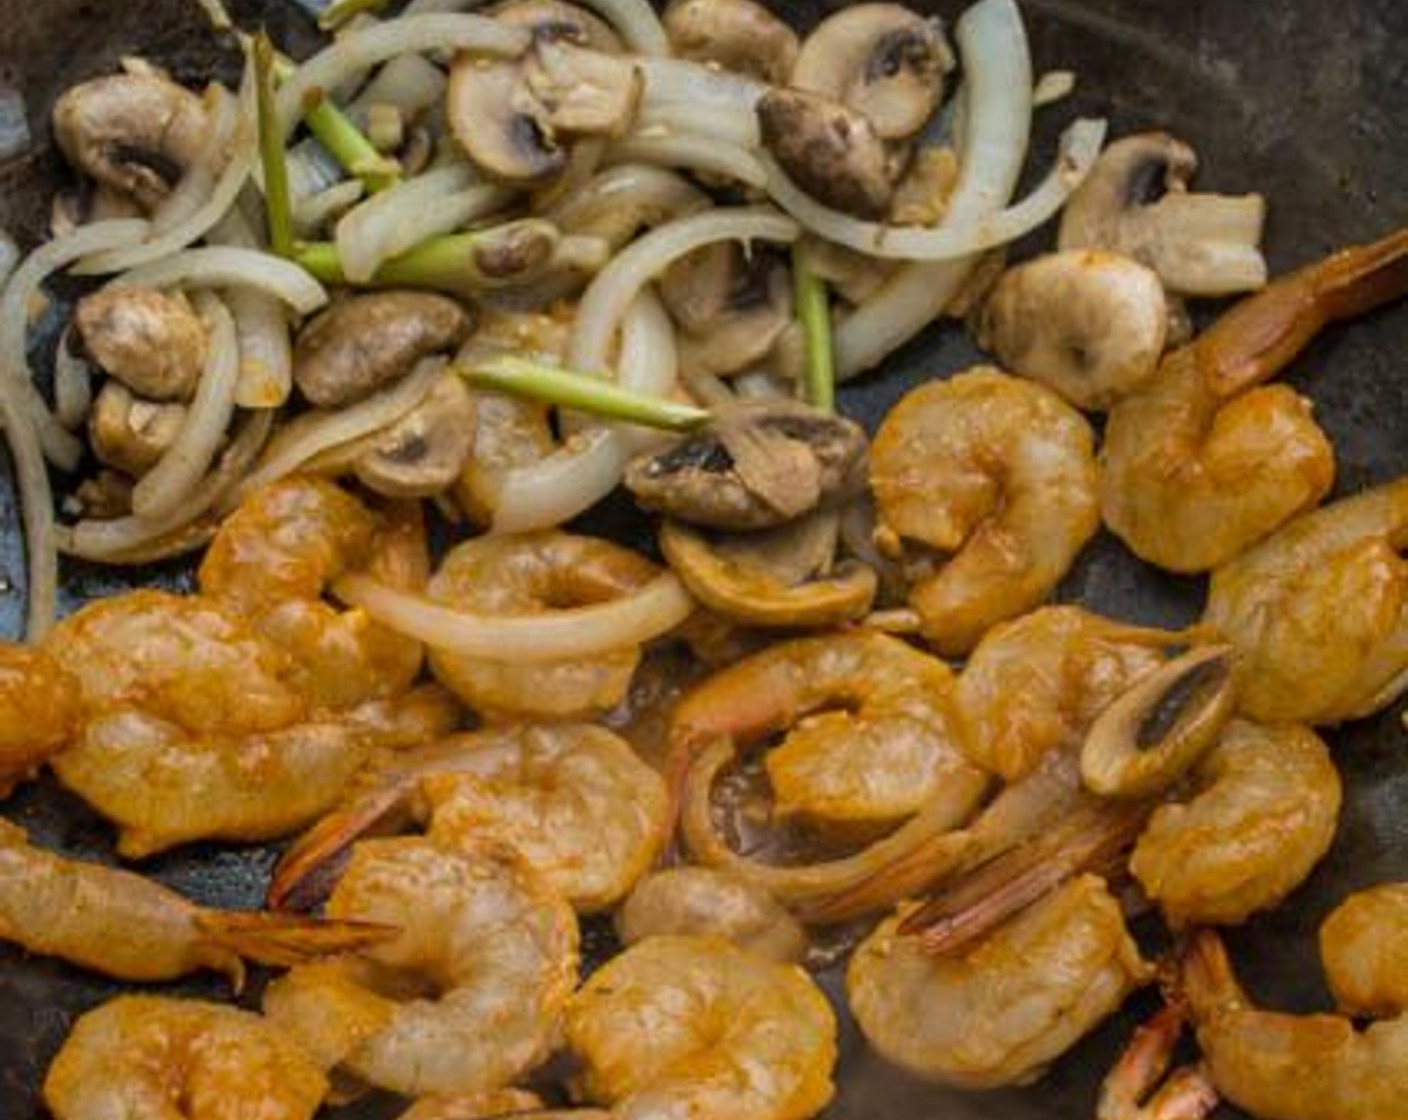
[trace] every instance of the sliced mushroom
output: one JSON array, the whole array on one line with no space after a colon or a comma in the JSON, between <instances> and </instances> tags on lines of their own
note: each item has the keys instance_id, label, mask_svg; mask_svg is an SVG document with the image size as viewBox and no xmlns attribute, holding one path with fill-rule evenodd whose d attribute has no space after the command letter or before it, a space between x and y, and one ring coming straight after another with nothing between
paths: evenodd
<instances>
[{"instance_id":1,"label":"sliced mushroom","mask_svg":"<svg viewBox=\"0 0 1408 1120\"><path fill-rule=\"evenodd\" d=\"M887 214L893 192L895 171L891 152L866 117L829 98L796 90L776 88L760 98L757 109L763 143L791 179L804 191L826 205L868 219L880 219Z\"/></svg>"},{"instance_id":2,"label":"sliced mushroom","mask_svg":"<svg viewBox=\"0 0 1408 1120\"><path fill-rule=\"evenodd\" d=\"M832 567L836 538L836 517L827 511L806 516L773 529L739 535L709 535L676 521L665 521L660 536L661 551L688 590L706 607L721 616L745 625L773 629L832 627L853 621L867 614L877 592L877 575L865 564L851 560Z\"/></svg>"},{"instance_id":3,"label":"sliced mushroom","mask_svg":"<svg viewBox=\"0 0 1408 1120\"><path fill-rule=\"evenodd\" d=\"M447 492L459 478L474 448L476 418L475 401L459 376L447 375L438 382L421 404L395 424L367 439L365 451L356 459L352 469L361 482L375 492L394 498L423 498Z\"/></svg>"},{"instance_id":4,"label":"sliced mushroom","mask_svg":"<svg viewBox=\"0 0 1408 1120\"><path fill-rule=\"evenodd\" d=\"M89 418L89 437L93 452L100 461L134 478L142 476L166 453L185 423L188 408L180 404L155 402L138 398L121 382L109 380L98 394Z\"/></svg>"},{"instance_id":5,"label":"sliced mushroom","mask_svg":"<svg viewBox=\"0 0 1408 1120\"><path fill-rule=\"evenodd\" d=\"M57 143L71 164L100 183L131 196L150 211L160 205L200 153L209 128L208 114L200 97L153 71L106 76L69 88L56 102L52 116Z\"/></svg>"},{"instance_id":6,"label":"sliced mushroom","mask_svg":"<svg viewBox=\"0 0 1408 1120\"><path fill-rule=\"evenodd\" d=\"M652 228L665 222L705 210L713 205L710 197L679 174L668 169L641 164L623 164L604 170L554 205L547 215L565 234L601 238L615 251L629 243L642 228Z\"/></svg>"},{"instance_id":7,"label":"sliced mushroom","mask_svg":"<svg viewBox=\"0 0 1408 1120\"><path fill-rule=\"evenodd\" d=\"M322 408L339 407L361 399L377 389L406 375L421 358L455 348L469 332L470 318L460 305L448 298L423 292L387 291L347 298L317 316L299 335L294 357L294 379L308 402Z\"/></svg>"},{"instance_id":8,"label":"sliced mushroom","mask_svg":"<svg viewBox=\"0 0 1408 1120\"><path fill-rule=\"evenodd\" d=\"M1231 647L1220 645L1196 648L1147 675L1105 709L1092 725L1081 751L1081 778L1089 790L1104 797L1141 798L1160 793L1188 771L1214 743L1233 714L1236 698L1231 669Z\"/></svg>"},{"instance_id":9,"label":"sliced mushroom","mask_svg":"<svg viewBox=\"0 0 1408 1120\"><path fill-rule=\"evenodd\" d=\"M183 295L138 288L102 289L83 298L75 309L74 322L85 351L106 373L121 381L137 395L158 401L187 401L193 395L206 360L209 333L201 319Z\"/></svg>"},{"instance_id":10,"label":"sliced mushroom","mask_svg":"<svg viewBox=\"0 0 1408 1120\"><path fill-rule=\"evenodd\" d=\"M1259 193L1240 196L1188 192L1189 183L1199 164L1193 149L1165 133L1145 133L1117 141L1104 150L1088 177L1065 206L1059 234L1059 249L1102 248L1129 256L1153 269L1172 293L1197 296L1220 296L1259 288L1266 283L1267 267L1259 248L1265 217L1265 201Z\"/></svg>"},{"instance_id":11,"label":"sliced mushroom","mask_svg":"<svg viewBox=\"0 0 1408 1120\"><path fill-rule=\"evenodd\" d=\"M1105 410L1144 385L1156 372L1166 341L1169 319L1162 283L1153 271L1124 256L1098 251L1075 250L1042 256L1005 272L977 316L977 340L1013 372L1046 384L1079 408Z\"/></svg>"},{"instance_id":12,"label":"sliced mushroom","mask_svg":"<svg viewBox=\"0 0 1408 1120\"><path fill-rule=\"evenodd\" d=\"M668 269L661 281L660 294L675 321L684 329L680 358L686 374L704 372L722 376L746 370L763 359L793 320L793 296L790 270L783 259L766 251L747 254L735 243L718 243L690 253Z\"/></svg>"},{"instance_id":13,"label":"sliced mushroom","mask_svg":"<svg viewBox=\"0 0 1408 1120\"><path fill-rule=\"evenodd\" d=\"M844 418L821 413L800 401L741 402L715 409L715 422L656 453L638 458L627 469L624 482L642 506L695 525L726 530L754 530L776 527L811 511L845 500L863 484L866 441L861 427Z\"/></svg>"},{"instance_id":14,"label":"sliced mushroom","mask_svg":"<svg viewBox=\"0 0 1408 1120\"><path fill-rule=\"evenodd\" d=\"M839 101L869 119L881 139L910 138L922 129L942 99L944 78L956 63L938 20L921 16L899 3L850 4L822 22L805 40L791 76L791 86Z\"/></svg>"},{"instance_id":15,"label":"sliced mushroom","mask_svg":"<svg viewBox=\"0 0 1408 1120\"><path fill-rule=\"evenodd\" d=\"M126 516L132 513L131 497L134 484L131 477L121 472L103 468L92 477L81 482L74 492L76 507L72 511L86 519L107 520Z\"/></svg>"},{"instance_id":16,"label":"sliced mushroom","mask_svg":"<svg viewBox=\"0 0 1408 1120\"><path fill-rule=\"evenodd\" d=\"M586 8L559 0L512 0L494 8L491 14L499 21L532 31L535 38L563 40L606 53L617 54L624 52L624 44L610 25Z\"/></svg>"},{"instance_id":17,"label":"sliced mushroom","mask_svg":"<svg viewBox=\"0 0 1408 1120\"><path fill-rule=\"evenodd\" d=\"M774 85L786 85L798 58L799 42L792 29L763 6L750 0L676 0L666 9L663 24L678 57L719 65L730 71L746 74Z\"/></svg>"}]
</instances>

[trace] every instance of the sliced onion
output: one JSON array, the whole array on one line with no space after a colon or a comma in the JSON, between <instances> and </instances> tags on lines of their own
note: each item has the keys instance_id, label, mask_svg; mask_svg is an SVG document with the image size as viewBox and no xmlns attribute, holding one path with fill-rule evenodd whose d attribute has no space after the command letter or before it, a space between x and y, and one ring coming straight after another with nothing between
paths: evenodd
<instances>
[{"instance_id":1,"label":"sliced onion","mask_svg":"<svg viewBox=\"0 0 1408 1120\"><path fill-rule=\"evenodd\" d=\"M277 298L302 315L310 314L328 302L328 295L324 288L305 271L291 262L271 254L232 246L207 246L181 251L161 260L130 271L110 282L110 287L166 288L179 286L209 288L244 286Z\"/></svg>"},{"instance_id":2,"label":"sliced onion","mask_svg":"<svg viewBox=\"0 0 1408 1120\"><path fill-rule=\"evenodd\" d=\"M716 106L683 101L671 102L650 103L641 111L637 127L641 132L662 129L670 133L699 135L726 142L751 151L759 147L761 142L756 115L750 111L722 111Z\"/></svg>"},{"instance_id":3,"label":"sliced onion","mask_svg":"<svg viewBox=\"0 0 1408 1120\"><path fill-rule=\"evenodd\" d=\"M642 164L621 164L596 175L570 195L562 197L545 215L567 234L581 234L602 237L615 248L621 248L643 226L652 226L710 208L712 204L708 196L682 176L666 169Z\"/></svg>"},{"instance_id":4,"label":"sliced onion","mask_svg":"<svg viewBox=\"0 0 1408 1120\"><path fill-rule=\"evenodd\" d=\"M214 459L233 416L235 390L240 371L238 342L234 318L219 298L201 291L196 296L199 309L210 329L207 359L184 424L163 456L135 485L132 497L133 512L140 517L154 519L168 515L185 500Z\"/></svg>"},{"instance_id":5,"label":"sliced onion","mask_svg":"<svg viewBox=\"0 0 1408 1120\"><path fill-rule=\"evenodd\" d=\"M942 228L930 229L891 226L864 221L822 205L801 191L769 155L762 156L771 196L808 229L836 243L874 257L916 261L947 261L970 256L1020 238L1058 213L1071 193L1084 181L1099 154L1106 130L1105 120L1080 119L1063 133L1056 163L1041 184L1020 203L965 223L948 220Z\"/></svg>"},{"instance_id":6,"label":"sliced onion","mask_svg":"<svg viewBox=\"0 0 1408 1120\"><path fill-rule=\"evenodd\" d=\"M761 189L769 185L768 173L756 155L738 145L706 136L673 134L639 131L609 145L606 154L607 163L623 163L636 162L685 169L738 182L748 186Z\"/></svg>"},{"instance_id":7,"label":"sliced onion","mask_svg":"<svg viewBox=\"0 0 1408 1120\"><path fill-rule=\"evenodd\" d=\"M381 63L398 56L436 50L463 51L510 57L520 55L532 41L529 31L493 19L470 14L442 13L406 16L347 33L300 65L278 91L278 118L286 138L298 124L310 99L315 99Z\"/></svg>"},{"instance_id":8,"label":"sliced onion","mask_svg":"<svg viewBox=\"0 0 1408 1120\"><path fill-rule=\"evenodd\" d=\"M235 403L242 408L255 409L277 408L286 402L292 391L292 354L289 323L281 303L264 294L247 288L232 288L226 294L225 299L236 326L239 356L239 373L235 391Z\"/></svg>"},{"instance_id":9,"label":"sliced onion","mask_svg":"<svg viewBox=\"0 0 1408 1120\"><path fill-rule=\"evenodd\" d=\"M32 140L29 130L25 103L22 93L16 88L6 85L0 87L0 161L7 160L25 153L29 150Z\"/></svg>"},{"instance_id":10,"label":"sliced onion","mask_svg":"<svg viewBox=\"0 0 1408 1120\"><path fill-rule=\"evenodd\" d=\"M316 139L308 138L298 142L287 150L287 160L290 194L294 201L315 196L335 187L346 180L346 172L331 154Z\"/></svg>"},{"instance_id":11,"label":"sliced onion","mask_svg":"<svg viewBox=\"0 0 1408 1120\"><path fill-rule=\"evenodd\" d=\"M306 240L316 240L328 225L348 212L362 199L365 193L365 185L359 179L346 179L316 193L294 196L292 214L295 235Z\"/></svg>"},{"instance_id":12,"label":"sliced onion","mask_svg":"<svg viewBox=\"0 0 1408 1120\"><path fill-rule=\"evenodd\" d=\"M1005 206L1015 190L1026 154L1031 124L1032 66L1021 16L1014 0L981 0L960 17L956 29L966 83L963 92L959 176L941 227L972 223ZM834 338L837 375L842 381L874 366L936 319L960 289L975 260L971 258L935 264L914 264L903 267L837 327Z\"/></svg>"},{"instance_id":13,"label":"sliced onion","mask_svg":"<svg viewBox=\"0 0 1408 1120\"><path fill-rule=\"evenodd\" d=\"M27 359L27 335L30 312L45 279L54 272L92 252L130 245L142 239L150 228L145 220L126 219L88 224L56 238L32 252L12 275L0 301L0 376L14 383L16 399L49 460L69 471L77 465L82 453L82 444L59 425L35 387Z\"/></svg>"},{"instance_id":14,"label":"sliced onion","mask_svg":"<svg viewBox=\"0 0 1408 1120\"><path fill-rule=\"evenodd\" d=\"M87 419L92 403L91 371L88 362L74 353L71 347L72 323L61 334L56 351L54 367L54 380L55 418L69 432L78 429Z\"/></svg>"},{"instance_id":15,"label":"sliced onion","mask_svg":"<svg viewBox=\"0 0 1408 1120\"><path fill-rule=\"evenodd\" d=\"M233 143L241 121L241 101L219 83L212 83L205 94L206 114L206 134L201 148L172 191L152 214L152 233L160 236L184 221L207 200L234 150Z\"/></svg>"},{"instance_id":16,"label":"sliced onion","mask_svg":"<svg viewBox=\"0 0 1408 1120\"><path fill-rule=\"evenodd\" d=\"M407 54L392 59L384 65L349 106L349 112L355 121L362 122L370 106L378 104L393 105L408 119L412 119L441 102L448 83L445 73L432 63L418 55Z\"/></svg>"},{"instance_id":17,"label":"sliced onion","mask_svg":"<svg viewBox=\"0 0 1408 1120\"><path fill-rule=\"evenodd\" d=\"M0 288L7 282L20 261L21 254L17 245L7 231L0 229Z\"/></svg>"},{"instance_id":18,"label":"sliced onion","mask_svg":"<svg viewBox=\"0 0 1408 1120\"><path fill-rule=\"evenodd\" d=\"M630 48L642 55L650 57L665 57L671 53L668 37L657 13L648 0L582 0L585 6L593 9L607 20Z\"/></svg>"},{"instance_id":19,"label":"sliced onion","mask_svg":"<svg viewBox=\"0 0 1408 1120\"><path fill-rule=\"evenodd\" d=\"M743 121L751 121L756 136L757 125L755 111L757 103L770 88L767 84L740 74L697 62L671 58L644 58L637 62L645 78L641 109L642 115L648 115L667 103L707 107L728 116L731 124L741 127Z\"/></svg>"},{"instance_id":20,"label":"sliced onion","mask_svg":"<svg viewBox=\"0 0 1408 1120\"><path fill-rule=\"evenodd\" d=\"M371 197L347 213L337 224L335 238L344 276L351 283L368 283L384 261L404 253L432 237L453 232L503 207L516 196L510 188L482 182L474 169L463 163L432 170Z\"/></svg>"},{"instance_id":21,"label":"sliced onion","mask_svg":"<svg viewBox=\"0 0 1408 1120\"><path fill-rule=\"evenodd\" d=\"M362 609L376 622L436 649L466 657L489 658L503 662L530 662L588 658L639 645L664 635L685 620L693 609L693 601L673 573L665 572L637 591L606 603L524 616L492 616L459 611L419 595L390 587L364 575L346 575L333 584L333 593L346 604Z\"/></svg>"}]
</instances>

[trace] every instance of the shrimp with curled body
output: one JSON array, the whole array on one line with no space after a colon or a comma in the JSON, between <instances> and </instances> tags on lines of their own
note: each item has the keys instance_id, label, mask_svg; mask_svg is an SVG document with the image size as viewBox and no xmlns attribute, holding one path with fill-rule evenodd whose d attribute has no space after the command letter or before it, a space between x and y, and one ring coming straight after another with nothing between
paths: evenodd
<instances>
[{"instance_id":1,"label":"shrimp with curled body","mask_svg":"<svg viewBox=\"0 0 1408 1120\"><path fill-rule=\"evenodd\" d=\"M615 925L622 942L629 946L653 936L676 934L694 934L721 937L754 954L780 961L800 961L808 947L807 934L785 908L763 889L737 876L703 867L682 866L662 870L640 880L616 914Z\"/></svg>"},{"instance_id":2,"label":"shrimp with curled body","mask_svg":"<svg viewBox=\"0 0 1408 1120\"><path fill-rule=\"evenodd\" d=\"M79 693L77 682L56 661L42 650L18 644L0 643L0 799L7 797L20 782L28 778L69 743L78 727Z\"/></svg>"},{"instance_id":3,"label":"shrimp with curled body","mask_svg":"<svg viewBox=\"0 0 1408 1120\"><path fill-rule=\"evenodd\" d=\"M609 1105L616 1120L804 1120L819 1113L833 1095L832 1073L837 1058L835 1017L825 997L803 970L761 958L714 937L657 936L634 945L592 975L570 1003L566 1027L568 1045L584 1064L580 1083L586 1098Z\"/></svg>"},{"instance_id":4,"label":"shrimp with curled body","mask_svg":"<svg viewBox=\"0 0 1408 1120\"><path fill-rule=\"evenodd\" d=\"M1232 309L1192 343L1167 355L1154 379L1139 393L1119 403L1110 413L1101 459L1100 506L1106 525L1144 560L1179 573L1204 572L1226 563L1300 513L1313 508L1328 492L1334 480L1334 453L1328 439L1311 416L1311 404L1287 385L1263 385L1301 352L1326 325L1363 314L1408 292L1408 232L1405 228L1374 244L1347 249L1277 280Z\"/></svg>"}]
</instances>

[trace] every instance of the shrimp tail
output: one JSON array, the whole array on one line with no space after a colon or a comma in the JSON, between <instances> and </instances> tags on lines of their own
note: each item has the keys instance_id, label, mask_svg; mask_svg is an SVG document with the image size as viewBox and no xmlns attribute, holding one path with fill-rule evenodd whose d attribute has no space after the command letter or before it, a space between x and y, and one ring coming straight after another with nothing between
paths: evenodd
<instances>
[{"instance_id":1,"label":"shrimp tail","mask_svg":"<svg viewBox=\"0 0 1408 1120\"><path fill-rule=\"evenodd\" d=\"M1196 931L1189 939L1180 958L1177 982L1179 994L1186 1000L1194 1022L1210 1020L1220 1011L1246 1005L1246 996L1237 979L1224 945L1216 931L1205 927Z\"/></svg>"},{"instance_id":2,"label":"shrimp tail","mask_svg":"<svg viewBox=\"0 0 1408 1120\"><path fill-rule=\"evenodd\" d=\"M1147 1022L1137 1027L1129 1045L1102 1084L1096 1120L1204 1120L1217 1106L1220 1097L1200 1065L1183 1065L1164 1080L1187 1016L1185 1008L1176 1001L1167 1004Z\"/></svg>"},{"instance_id":3,"label":"shrimp tail","mask_svg":"<svg viewBox=\"0 0 1408 1120\"><path fill-rule=\"evenodd\" d=\"M399 932L396 927L364 921L336 920L260 912L211 911L198 912L194 921L207 943L233 953L242 959L277 967L290 967L329 956L353 952L389 940Z\"/></svg>"}]
</instances>

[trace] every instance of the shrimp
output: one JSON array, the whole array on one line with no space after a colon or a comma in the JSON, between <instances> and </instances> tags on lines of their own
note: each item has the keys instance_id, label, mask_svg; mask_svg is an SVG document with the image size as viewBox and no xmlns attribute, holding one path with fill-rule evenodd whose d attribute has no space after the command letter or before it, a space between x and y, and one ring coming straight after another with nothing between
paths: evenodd
<instances>
[{"instance_id":1,"label":"shrimp","mask_svg":"<svg viewBox=\"0 0 1408 1120\"><path fill-rule=\"evenodd\" d=\"M44 1102L57 1120L118 1120L129 1117L144 1120L311 1120L329 1089L327 1079L311 1058L284 1032L254 1013L202 1001L122 995L81 1016L50 1067L43 1086Z\"/></svg>"},{"instance_id":2,"label":"shrimp","mask_svg":"<svg viewBox=\"0 0 1408 1120\"><path fill-rule=\"evenodd\" d=\"M1330 987L1339 1007L1348 1015L1388 1017L1408 1009L1408 882L1385 883L1352 895L1331 913L1320 928L1320 949Z\"/></svg>"},{"instance_id":3,"label":"shrimp","mask_svg":"<svg viewBox=\"0 0 1408 1120\"><path fill-rule=\"evenodd\" d=\"M374 824L384 828L406 818L428 825L429 837L453 849L490 838L516 850L549 886L586 914L607 909L625 896L663 850L669 829L668 798L664 780L638 757L626 742L606 729L582 724L515 725L455 736L424 749L395 755L384 771L370 773L360 782L361 792L323 820L290 849L275 874L269 900L277 906L296 893L306 878Z\"/></svg>"},{"instance_id":4,"label":"shrimp","mask_svg":"<svg viewBox=\"0 0 1408 1120\"><path fill-rule=\"evenodd\" d=\"M1029 611L1049 594L1099 527L1093 433L1086 419L1048 388L981 366L948 381L927 383L910 392L883 420L871 449L870 476L878 511L877 541L885 552L900 553L908 540L923 554L941 554L936 567L913 584L909 602L921 618L923 636L939 653L955 657L969 652L992 625Z\"/></svg>"},{"instance_id":5,"label":"shrimp","mask_svg":"<svg viewBox=\"0 0 1408 1120\"><path fill-rule=\"evenodd\" d=\"M711 937L659 936L637 943L593 974L571 1002L565 1024L568 1044L584 1065L580 1083L588 1099L610 1105L615 1120L803 1120L820 1112L834 1094L832 1076L837 1054L835 1017L824 995L802 969L752 955L723 940Z\"/></svg>"},{"instance_id":6,"label":"shrimp","mask_svg":"<svg viewBox=\"0 0 1408 1120\"><path fill-rule=\"evenodd\" d=\"M1205 1120L1221 1100L1200 1064L1181 1065L1164 1079L1185 1022L1186 1012L1181 1003L1169 1002L1148 1021L1137 1028L1128 1047L1102 1084L1095 1120Z\"/></svg>"},{"instance_id":7,"label":"shrimp","mask_svg":"<svg viewBox=\"0 0 1408 1120\"><path fill-rule=\"evenodd\" d=\"M779 903L763 889L735 875L700 867L675 867L658 872L640 881L617 913L615 923L620 939L628 946L657 935L692 934L720 937L754 954L778 961L798 961L805 955L808 944L805 931Z\"/></svg>"},{"instance_id":8,"label":"shrimp","mask_svg":"<svg viewBox=\"0 0 1408 1120\"><path fill-rule=\"evenodd\" d=\"M1315 507L1328 492L1334 480L1334 449L1311 415L1311 403L1286 385L1262 385L1296 357L1327 324L1358 316L1408 292L1408 228L1374 244L1348 249L1279 279L1236 306L1198 339L1165 357L1156 376L1143 391L1119 403L1109 415L1100 467L1100 506L1106 525L1143 559L1173 572L1198 573L1224 565L1298 514Z\"/></svg>"},{"instance_id":9,"label":"shrimp","mask_svg":"<svg viewBox=\"0 0 1408 1120\"><path fill-rule=\"evenodd\" d=\"M201 593L250 623L258 633L290 654L298 687L319 707L334 709L394 696L406 690L421 669L421 645L373 622L359 610L340 611L321 597L337 576L354 569L396 587L419 591L428 576L428 559L418 506L403 503L377 514L329 480L296 476L259 489L246 498L218 529L198 572Z\"/></svg>"},{"instance_id":10,"label":"shrimp","mask_svg":"<svg viewBox=\"0 0 1408 1120\"><path fill-rule=\"evenodd\" d=\"M423 1097L398 1116L396 1120L491 1120L502 1117L511 1117L515 1120L610 1120L609 1114L595 1110L549 1110L536 1094L518 1089L502 1089L466 1094L440 1094Z\"/></svg>"},{"instance_id":11,"label":"shrimp","mask_svg":"<svg viewBox=\"0 0 1408 1120\"><path fill-rule=\"evenodd\" d=\"M226 974L237 989L243 984L245 959L273 965L287 965L320 955L356 949L393 932L367 923L343 922L204 909L163 886L131 873L67 858L31 846L23 829L0 820L0 939L17 943L30 952L53 956L117 979L143 982L171 980L205 968Z\"/></svg>"},{"instance_id":12,"label":"shrimp","mask_svg":"<svg viewBox=\"0 0 1408 1120\"><path fill-rule=\"evenodd\" d=\"M1408 480L1407 476L1302 516L1213 574L1204 621L1224 634L1238 652L1241 710L1251 718L1329 724L1365 717L1387 706L1408 687L1408 566L1402 554L1408 547Z\"/></svg>"},{"instance_id":13,"label":"shrimp","mask_svg":"<svg viewBox=\"0 0 1408 1120\"><path fill-rule=\"evenodd\" d=\"M1359 1030L1347 1016L1327 1014L1293 1015L1262 1010L1253 1004L1238 982L1220 938L1212 929L1197 932L1183 958L1180 982L1212 1082L1227 1099L1264 1120L1400 1120L1408 1118L1408 1010L1393 994L1401 995L1402 974L1390 972L1396 950L1408 936L1401 909L1377 913L1374 926L1358 932L1356 948L1376 950L1353 978L1334 975L1349 959L1337 953L1324 956L1333 989L1352 988L1367 978L1387 998L1374 1000L1387 1016ZM1375 964L1386 966L1371 977Z\"/></svg>"},{"instance_id":14,"label":"shrimp","mask_svg":"<svg viewBox=\"0 0 1408 1120\"><path fill-rule=\"evenodd\" d=\"M638 589L658 575L658 567L633 552L606 541L554 531L515 536L482 537L457 546L445 558L429 585L430 597L459 607L493 615L524 615L547 609L584 606L608 601ZM470 706L491 716L565 719L608 710L623 699L640 658L639 648L627 648L588 660L537 662L528 665L466 657L432 649L429 662L437 678Z\"/></svg>"},{"instance_id":15,"label":"shrimp","mask_svg":"<svg viewBox=\"0 0 1408 1120\"><path fill-rule=\"evenodd\" d=\"M546 1058L559 1040L561 1014L577 980L578 935L574 912L509 851L492 844L450 850L423 838L408 837L365 841L355 846L349 865L327 904L328 916L394 925L401 932L356 957L296 967L267 989L263 1010L330 1068L338 1066L364 1083L410 1096L432 1093L469 1093L505 1087Z\"/></svg>"},{"instance_id":16,"label":"shrimp","mask_svg":"<svg viewBox=\"0 0 1408 1120\"><path fill-rule=\"evenodd\" d=\"M1154 975L1127 931L1119 903L1098 876L1084 875L1069 881L989 934L958 956L934 956L915 938L900 935L901 914L887 919L855 950L846 977L849 1005L866 1039L882 1056L918 1075L971 1089L1028 1083Z\"/></svg>"},{"instance_id":17,"label":"shrimp","mask_svg":"<svg viewBox=\"0 0 1408 1120\"><path fill-rule=\"evenodd\" d=\"M81 723L73 744L51 763L60 781L119 827L119 853L133 859L196 839L260 840L279 836L310 823L334 806L352 777L378 749L409 746L447 731L459 713L438 689L424 689L334 713L313 710L290 655L210 600L141 591L92 603L55 627L45 648L80 683Z\"/></svg>"},{"instance_id":18,"label":"shrimp","mask_svg":"<svg viewBox=\"0 0 1408 1120\"><path fill-rule=\"evenodd\" d=\"M1332 843L1342 798L1341 781L1324 743L1309 729L1294 724L1264 725L1234 720L1191 772L1195 794L1185 802L1160 805L1137 841L1129 866L1135 877L1173 925L1240 924L1252 914L1276 906L1306 879Z\"/></svg>"},{"instance_id":19,"label":"shrimp","mask_svg":"<svg viewBox=\"0 0 1408 1120\"><path fill-rule=\"evenodd\" d=\"M18 783L32 776L42 765L67 745L77 729L79 700L77 682L49 656L41 650L18 644L0 643L0 799L8 797Z\"/></svg>"}]
</instances>

